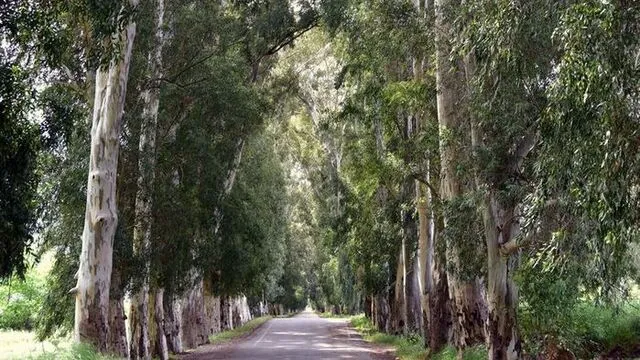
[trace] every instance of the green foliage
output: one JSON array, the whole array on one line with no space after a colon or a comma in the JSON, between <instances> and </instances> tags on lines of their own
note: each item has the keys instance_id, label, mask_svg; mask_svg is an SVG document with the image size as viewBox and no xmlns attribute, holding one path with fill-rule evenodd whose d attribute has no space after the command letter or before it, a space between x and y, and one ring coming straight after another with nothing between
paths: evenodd
<instances>
[{"instance_id":1,"label":"green foliage","mask_svg":"<svg viewBox=\"0 0 640 360\"><path fill-rule=\"evenodd\" d=\"M36 190L38 181L37 168L37 153L39 149L39 137L38 128L26 119L26 104L29 100L26 93L27 89L23 87L24 75L18 67L3 62L0 67L0 155L0 211L0 278L6 278L15 273L20 277L24 276L26 269L25 255L32 250L33 240L32 236L36 225Z\"/></svg>"},{"instance_id":2,"label":"green foliage","mask_svg":"<svg viewBox=\"0 0 640 360\"><path fill-rule=\"evenodd\" d=\"M545 342L552 339L574 352L578 358L591 358L600 354L605 354L618 348L624 352L634 349L640 336L640 317L637 312L638 308L637 302L627 303L617 308L598 306L584 301L580 301L560 311L562 316L555 316L552 322L541 324L538 319L540 314L528 312L525 306L521 311L521 323L522 331L528 351L532 353L540 351Z\"/></svg>"},{"instance_id":3,"label":"green foliage","mask_svg":"<svg viewBox=\"0 0 640 360\"><path fill-rule=\"evenodd\" d=\"M483 346L475 346L464 350L462 355L462 359L467 360L476 360L487 359L487 349ZM459 359L457 350L453 346L448 346L436 354L430 356L431 359L440 360L448 360Z\"/></svg>"},{"instance_id":4,"label":"green foliage","mask_svg":"<svg viewBox=\"0 0 640 360\"><path fill-rule=\"evenodd\" d=\"M587 253L577 261L585 266L583 271L585 288L604 300L615 299L622 294L618 289L621 278L634 273L628 255L628 245L638 239L638 197L629 185L638 183L638 148L635 144L639 129L637 108L638 90L636 80L638 76L637 64L627 56L630 50L637 48L638 38L637 20L640 14L636 6L628 7L621 3L605 3L590 1L570 6L560 20L555 31L555 39L559 45L557 72L548 88L549 105L541 124L541 134L544 140L538 164L538 175L541 179L539 194L543 199L558 198L566 202L564 227L571 240L582 243Z\"/></svg>"},{"instance_id":5,"label":"green foliage","mask_svg":"<svg viewBox=\"0 0 640 360\"><path fill-rule=\"evenodd\" d=\"M0 285L0 329L23 330L30 330L34 328L37 315L41 308L44 295L43 283L44 279L34 271L30 270L23 279L18 279L14 278L7 280L4 284Z\"/></svg>"},{"instance_id":6,"label":"green foliage","mask_svg":"<svg viewBox=\"0 0 640 360\"><path fill-rule=\"evenodd\" d=\"M267 131L263 135L254 137L248 141L234 188L222 207L225 218L222 225L220 240L211 243L211 251L215 251L215 255L211 260L210 267L220 272L220 280L215 285L218 293L234 295L241 292L251 295L260 295L263 290L275 287L275 281L283 275L283 267L288 256L287 237L285 206L287 199L282 167L274 151L274 144Z\"/></svg>"}]
</instances>

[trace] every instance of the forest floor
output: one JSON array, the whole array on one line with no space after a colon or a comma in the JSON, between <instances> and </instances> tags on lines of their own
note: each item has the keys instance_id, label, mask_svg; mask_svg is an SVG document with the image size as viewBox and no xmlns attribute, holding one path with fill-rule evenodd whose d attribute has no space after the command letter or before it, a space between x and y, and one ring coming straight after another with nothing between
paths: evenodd
<instances>
[{"instance_id":1,"label":"forest floor","mask_svg":"<svg viewBox=\"0 0 640 360\"><path fill-rule=\"evenodd\" d=\"M219 345L205 345L182 357L183 360L240 359L286 360L303 359L338 359L373 360L388 360L395 359L390 348L378 346L367 342L351 327L347 319L330 319L320 318L309 310L290 318L278 318L270 320L248 335L225 344Z\"/></svg>"}]
</instances>

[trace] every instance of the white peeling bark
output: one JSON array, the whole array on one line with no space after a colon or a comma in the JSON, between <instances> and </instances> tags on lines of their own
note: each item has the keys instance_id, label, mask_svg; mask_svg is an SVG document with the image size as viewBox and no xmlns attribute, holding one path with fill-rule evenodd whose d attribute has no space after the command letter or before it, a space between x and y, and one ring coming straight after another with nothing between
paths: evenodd
<instances>
[{"instance_id":1,"label":"white peeling bark","mask_svg":"<svg viewBox=\"0 0 640 360\"><path fill-rule=\"evenodd\" d=\"M116 180L121 126L130 62L137 25L131 20L115 38L119 43L121 51L117 58L112 59L107 67L98 69L95 78L95 92L92 122L86 209L77 285L72 291L76 293L74 329L74 341L79 342L89 342L102 352L107 351L109 339L109 294L112 268L113 242L118 220L116 204ZM130 0L130 5L136 7L138 0Z\"/></svg>"},{"instance_id":2,"label":"white peeling bark","mask_svg":"<svg viewBox=\"0 0 640 360\"><path fill-rule=\"evenodd\" d=\"M421 314L422 322L421 330L426 340L429 321L428 302L428 295L432 288L431 266L432 260L432 255L428 250L428 242L430 235L428 211L423 185L418 181L415 182L416 190L416 198L418 217L418 284L420 292Z\"/></svg>"},{"instance_id":3,"label":"white peeling bark","mask_svg":"<svg viewBox=\"0 0 640 360\"><path fill-rule=\"evenodd\" d=\"M150 261L149 256L151 244L152 218L152 197L155 178L157 124L160 89L157 84L153 84L142 92L143 106L139 147L138 176L135 209L135 219L133 240L134 254L144 258L144 264L141 287L132 300L130 317L131 341L130 356L135 359L151 359L151 341L149 335L149 289ZM156 24L155 33L155 44L149 56L149 75L153 79L159 79L162 75L162 53L164 42L163 30L164 22L164 0L157 0L157 5L155 11ZM157 310L162 311L162 307L155 306ZM166 339L158 344L166 344ZM166 347L161 352L166 352Z\"/></svg>"}]
</instances>

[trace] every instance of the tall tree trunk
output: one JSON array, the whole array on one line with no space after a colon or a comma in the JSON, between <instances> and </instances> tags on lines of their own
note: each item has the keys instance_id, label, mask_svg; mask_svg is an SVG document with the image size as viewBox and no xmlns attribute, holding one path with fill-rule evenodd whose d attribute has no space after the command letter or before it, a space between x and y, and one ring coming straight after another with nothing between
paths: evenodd
<instances>
[{"instance_id":1,"label":"tall tree trunk","mask_svg":"<svg viewBox=\"0 0 640 360\"><path fill-rule=\"evenodd\" d=\"M388 302L389 295L387 291L383 292L383 293L375 295L375 307L374 305L375 313L375 323L377 328L379 332L389 333L390 327L390 313L389 300Z\"/></svg>"},{"instance_id":2,"label":"tall tree trunk","mask_svg":"<svg viewBox=\"0 0 640 360\"><path fill-rule=\"evenodd\" d=\"M182 342L183 335L182 332L182 298L172 295L165 295L164 307L166 316L165 317L165 333L169 350L174 353L179 354L183 352L184 348Z\"/></svg>"},{"instance_id":3,"label":"tall tree trunk","mask_svg":"<svg viewBox=\"0 0 640 360\"><path fill-rule=\"evenodd\" d=\"M428 295L433 287L431 273L431 266L433 259L432 255L428 250L428 242L431 235L429 224L429 220L425 194L424 187L420 182L416 180L416 200L418 216L418 284L420 291L421 315L422 320L421 327L421 331L426 342L429 326L429 299Z\"/></svg>"},{"instance_id":4,"label":"tall tree trunk","mask_svg":"<svg viewBox=\"0 0 640 360\"><path fill-rule=\"evenodd\" d=\"M177 330L174 329L170 336L173 338L175 333L181 334L181 340L178 342L175 338L168 342L176 346L179 345L183 348L189 349L208 342L208 325L209 321L205 320L207 315L205 308L204 282L197 269L192 268L193 279L201 278L194 282L192 287L185 292L181 299L177 300L180 305L182 313L179 317L181 321L176 322L172 321L173 327L178 326ZM222 203L231 192L235 183L236 175L240 166L245 143L243 137L237 139L233 158L230 164L223 182L223 190L217 200L217 204L214 210L213 236L218 236L219 230L221 226L224 216L221 209Z\"/></svg>"},{"instance_id":5,"label":"tall tree trunk","mask_svg":"<svg viewBox=\"0 0 640 360\"><path fill-rule=\"evenodd\" d=\"M410 333L421 333L422 329L422 315L421 292L418 278L420 274L420 270L417 252L414 252L408 266L411 270L407 275L407 297L408 329Z\"/></svg>"},{"instance_id":6,"label":"tall tree trunk","mask_svg":"<svg viewBox=\"0 0 640 360\"><path fill-rule=\"evenodd\" d=\"M451 327L452 316L451 311L451 304L449 296L448 281L446 269L446 260L445 247L439 244L444 240L438 235L441 234L444 226L442 219L435 220L435 208L431 205L431 219L430 223L431 235L428 239L427 250L429 254L430 263L430 290L428 294L428 315L429 319L428 340L429 348L434 352L438 351L447 344ZM429 204L433 203L433 194L428 197Z\"/></svg>"},{"instance_id":7,"label":"tall tree trunk","mask_svg":"<svg viewBox=\"0 0 640 360\"><path fill-rule=\"evenodd\" d=\"M140 288L132 299L130 316L131 342L130 356L135 359L151 359L151 342L149 332L150 311L149 306L150 249L151 245L152 217L152 198L155 179L156 149L157 120L159 107L160 87L155 84L151 84L142 92L143 107L139 145L139 159L138 166L139 174L137 185L134 232L133 238L134 254L145 259ZM164 44L163 28L164 24L164 0L157 0L157 5L155 9L155 17L156 23L154 45L149 55L149 76L155 81L162 77L162 52ZM160 354L166 353L168 349L161 349ZM156 307L156 311L162 311L162 307ZM166 345L166 339L158 343Z\"/></svg>"},{"instance_id":8,"label":"tall tree trunk","mask_svg":"<svg viewBox=\"0 0 640 360\"><path fill-rule=\"evenodd\" d=\"M441 185L441 198L448 210L444 219L446 231L450 234L447 238L447 253L448 271L447 275L449 291L452 304L454 342L461 355L462 348L485 341L484 334L486 311L478 270L474 267L478 257L477 230L475 226L475 209L465 205L464 197L473 189L472 175L459 170L469 168L471 164L469 156L471 138L469 129L468 108L466 101L464 67L461 61L451 59L452 17L459 3L454 0L435 0L436 42L436 73L438 118L440 129Z\"/></svg>"},{"instance_id":9,"label":"tall tree trunk","mask_svg":"<svg viewBox=\"0 0 640 360\"><path fill-rule=\"evenodd\" d=\"M406 281L406 243L406 237L403 233L398 259L397 270L395 283L394 302L394 319L393 323L394 331L399 332L406 336L407 332L407 316ZM402 213L402 217L404 220L404 210Z\"/></svg>"},{"instance_id":10,"label":"tall tree trunk","mask_svg":"<svg viewBox=\"0 0 640 360\"><path fill-rule=\"evenodd\" d=\"M97 69L95 80L95 93L92 123L86 209L77 285L72 291L76 293L74 336L75 342L89 342L102 352L107 351L109 340L109 298L112 267L113 243L118 220L116 204L116 183L119 143L129 69L136 30L136 24L131 20L117 36L121 51L116 58L111 60L108 67ZM136 7L139 0L129 0L131 6Z\"/></svg>"},{"instance_id":11,"label":"tall tree trunk","mask_svg":"<svg viewBox=\"0 0 640 360\"><path fill-rule=\"evenodd\" d=\"M182 344L186 349L190 349L206 343L208 340L205 318L205 309L203 287L203 282L201 278L200 280L196 281L194 286L186 292L182 300L181 332L183 336L182 339Z\"/></svg>"},{"instance_id":12,"label":"tall tree trunk","mask_svg":"<svg viewBox=\"0 0 640 360\"><path fill-rule=\"evenodd\" d=\"M505 360L520 359L522 355L521 342L517 324L517 313L518 301L517 286L513 280L511 272L513 264L511 253L517 250L517 246L511 246L515 241L514 237L520 231L517 212L517 202L512 202L508 205L500 202L497 193L499 184L489 183L476 173L476 186L486 192L483 197L482 214L487 252L487 271L488 279L487 298L488 308L487 337L488 359ZM511 171L510 176L516 176L522 162L533 146L534 140L533 135L526 134L515 147L517 149L512 156L506 156L508 160L504 167L505 171ZM471 136L474 152L483 146L485 137L481 126L472 116L471 121ZM465 59L465 68L467 79L467 90L470 94L474 91L473 84L476 69L475 58L471 52Z\"/></svg>"},{"instance_id":13,"label":"tall tree trunk","mask_svg":"<svg viewBox=\"0 0 640 360\"><path fill-rule=\"evenodd\" d=\"M517 306L518 302L517 289L510 272L509 255L501 252L501 244L507 244L511 239L514 214L513 208L509 209L502 207L498 202L493 193L488 193L485 198L485 205L483 209L483 216L488 255L488 287L487 298L489 314L488 319L488 341L489 359L506 360L519 359L521 355L521 343L517 323Z\"/></svg>"},{"instance_id":14,"label":"tall tree trunk","mask_svg":"<svg viewBox=\"0 0 640 360\"><path fill-rule=\"evenodd\" d=\"M439 351L447 344L451 321L449 305L449 297L445 264L445 256L444 251L438 251L437 241L439 240L438 234L443 226L436 226L436 216L433 204L435 195L424 184L417 182L416 188L418 203L419 227L419 250L422 273L423 285L423 295L421 299L423 312L424 330L425 341L431 352L435 353ZM427 179L433 184L437 183L437 176L431 174L431 167L427 165Z\"/></svg>"},{"instance_id":15,"label":"tall tree trunk","mask_svg":"<svg viewBox=\"0 0 640 360\"><path fill-rule=\"evenodd\" d=\"M157 325L157 334L156 338L157 343L157 347L155 351L161 360L168 360L169 357L168 352L167 338L165 332L165 322L164 303L163 305L164 297L164 288L159 288L155 290L154 299L154 319Z\"/></svg>"}]
</instances>

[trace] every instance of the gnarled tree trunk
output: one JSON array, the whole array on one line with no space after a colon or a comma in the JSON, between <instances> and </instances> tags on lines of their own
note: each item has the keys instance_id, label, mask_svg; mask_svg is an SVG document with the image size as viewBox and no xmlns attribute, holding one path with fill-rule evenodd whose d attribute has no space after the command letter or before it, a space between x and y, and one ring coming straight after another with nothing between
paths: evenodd
<instances>
[{"instance_id":1,"label":"gnarled tree trunk","mask_svg":"<svg viewBox=\"0 0 640 360\"><path fill-rule=\"evenodd\" d=\"M107 67L98 69L95 78L95 93L92 123L86 209L77 285L72 291L76 293L74 336L75 342L89 342L102 352L107 351L109 342L109 300L112 266L113 244L117 224L116 191L116 182L121 126L130 62L136 30L136 24L130 20L125 28L116 36L121 50L116 58L112 59ZM138 0L129 0L130 6L137 7Z\"/></svg>"}]
</instances>

